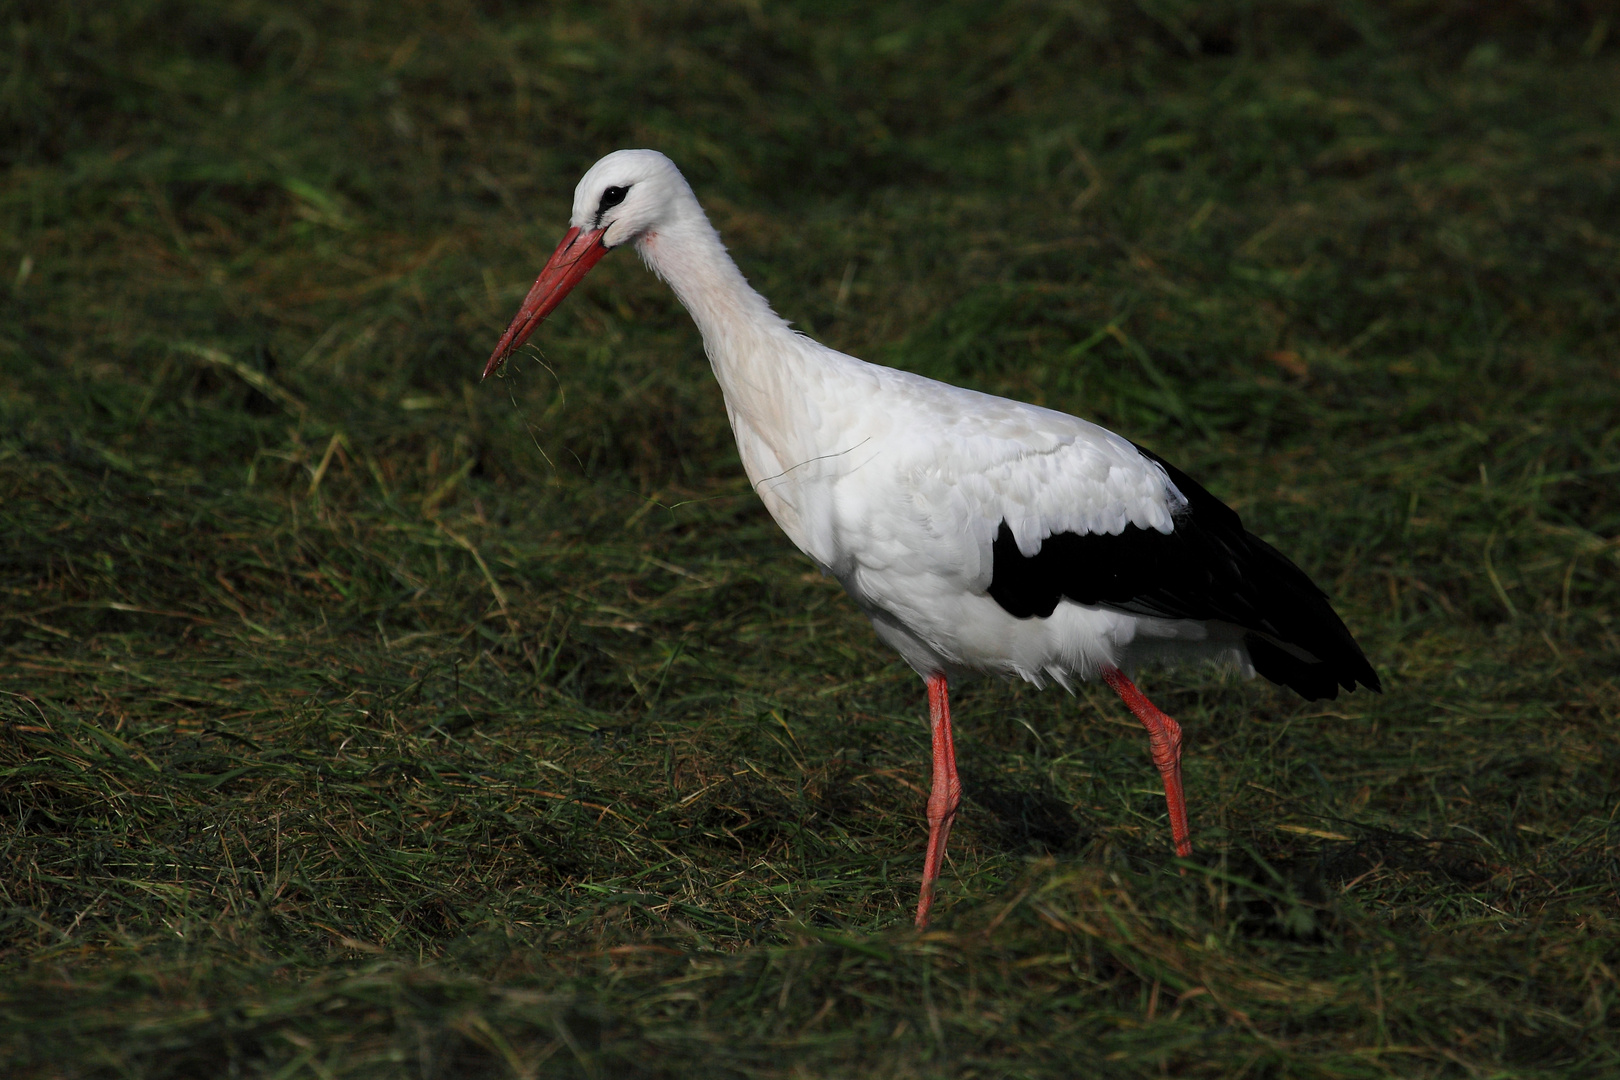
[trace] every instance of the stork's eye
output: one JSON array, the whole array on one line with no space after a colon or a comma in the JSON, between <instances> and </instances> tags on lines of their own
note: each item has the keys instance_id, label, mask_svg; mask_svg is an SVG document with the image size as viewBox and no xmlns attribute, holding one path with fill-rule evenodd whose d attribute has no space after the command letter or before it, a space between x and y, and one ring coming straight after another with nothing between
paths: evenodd
<instances>
[{"instance_id":1,"label":"stork's eye","mask_svg":"<svg viewBox=\"0 0 1620 1080\"><path fill-rule=\"evenodd\" d=\"M621 203L627 195L628 186L610 186L603 193L598 210L599 215L608 209Z\"/></svg>"}]
</instances>

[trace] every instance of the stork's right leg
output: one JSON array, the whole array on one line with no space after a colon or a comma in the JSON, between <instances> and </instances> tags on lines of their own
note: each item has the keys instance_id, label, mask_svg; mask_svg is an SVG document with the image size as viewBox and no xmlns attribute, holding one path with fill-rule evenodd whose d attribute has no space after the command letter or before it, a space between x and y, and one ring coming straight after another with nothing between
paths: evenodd
<instances>
[{"instance_id":1,"label":"stork's right leg","mask_svg":"<svg viewBox=\"0 0 1620 1080\"><path fill-rule=\"evenodd\" d=\"M1191 848L1180 766L1182 738L1179 724L1155 706L1117 667L1105 666L1102 670L1103 679L1121 698L1149 731L1152 758L1163 779L1173 839L1178 857L1188 857L1191 853Z\"/></svg>"},{"instance_id":2,"label":"stork's right leg","mask_svg":"<svg viewBox=\"0 0 1620 1080\"><path fill-rule=\"evenodd\" d=\"M943 674L936 674L926 678L931 714L932 760L932 782L927 811L930 833L915 922L918 929L926 927L947 842L961 798L961 787L956 767L948 697L948 680Z\"/></svg>"}]
</instances>

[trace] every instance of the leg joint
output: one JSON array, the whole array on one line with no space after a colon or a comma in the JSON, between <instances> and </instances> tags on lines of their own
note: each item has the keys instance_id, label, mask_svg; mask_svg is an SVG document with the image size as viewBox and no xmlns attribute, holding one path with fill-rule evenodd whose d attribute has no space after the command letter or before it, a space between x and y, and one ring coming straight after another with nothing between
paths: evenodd
<instances>
[{"instance_id":1,"label":"leg joint","mask_svg":"<svg viewBox=\"0 0 1620 1080\"><path fill-rule=\"evenodd\" d=\"M928 819L932 825L953 818L960 806L960 792L937 791L930 795L926 805Z\"/></svg>"}]
</instances>

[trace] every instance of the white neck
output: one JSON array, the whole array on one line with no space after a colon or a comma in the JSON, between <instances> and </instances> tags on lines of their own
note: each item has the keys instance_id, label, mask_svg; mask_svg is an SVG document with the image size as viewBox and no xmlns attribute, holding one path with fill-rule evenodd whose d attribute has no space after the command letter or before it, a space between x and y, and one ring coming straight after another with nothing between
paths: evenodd
<instances>
[{"instance_id":1,"label":"white neck","mask_svg":"<svg viewBox=\"0 0 1620 1080\"><path fill-rule=\"evenodd\" d=\"M816 558L822 546L809 533L797 487L820 474L799 466L827 452L818 440L838 436L823 422L827 401L845 396L834 373L844 358L792 330L748 284L694 198L687 196L689 203L636 243L648 266L669 284L698 326L722 392L745 471L776 520L797 544Z\"/></svg>"},{"instance_id":2,"label":"white neck","mask_svg":"<svg viewBox=\"0 0 1620 1080\"><path fill-rule=\"evenodd\" d=\"M787 323L772 310L767 300L749 285L694 198L674 222L640 238L636 246L646 264L669 285L696 322L719 381L729 398L738 381L753 382L755 375L747 370L770 357L774 351L763 347L772 338L797 338Z\"/></svg>"}]
</instances>

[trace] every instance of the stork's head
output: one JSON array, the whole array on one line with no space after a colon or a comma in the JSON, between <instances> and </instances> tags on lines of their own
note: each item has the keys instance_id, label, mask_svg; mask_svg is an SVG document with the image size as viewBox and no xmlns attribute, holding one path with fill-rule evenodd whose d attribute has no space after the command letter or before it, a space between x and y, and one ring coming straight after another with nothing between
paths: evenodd
<instances>
[{"instance_id":1,"label":"stork's head","mask_svg":"<svg viewBox=\"0 0 1620 1080\"><path fill-rule=\"evenodd\" d=\"M491 375L512 352L523 344L543 320L609 249L647 238L678 217L683 207L697 205L685 180L669 158L654 150L621 150L607 155L590 168L576 187L570 228L540 274L485 367L484 377Z\"/></svg>"},{"instance_id":2,"label":"stork's head","mask_svg":"<svg viewBox=\"0 0 1620 1080\"><path fill-rule=\"evenodd\" d=\"M610 249L637 240L678 213L681 206L693 197L684 178L670 159L656 150L617 150L602 158L586 172L576 187L571 225L585 232L600 230L603 244Z\"/></svg>"}]
</instances>

